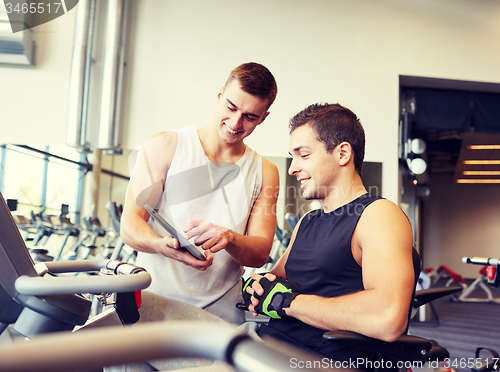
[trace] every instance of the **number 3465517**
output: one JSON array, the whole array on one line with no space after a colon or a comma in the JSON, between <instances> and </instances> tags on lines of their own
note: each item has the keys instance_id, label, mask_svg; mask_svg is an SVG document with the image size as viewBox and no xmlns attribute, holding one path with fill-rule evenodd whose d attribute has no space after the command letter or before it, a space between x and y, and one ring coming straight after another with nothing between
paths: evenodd
<instances>
[{"instance_id":1,"label":"number 3465517","mask_svg":"<svg viewBox=\"0 0 500 372\"><path fill-rule=\"evenodd\" d=\"M59 9L60 9L61 3L55 3L57 2L52 3L31 3L29 4L25 3L21 4L19 3L15 4L11 3L5 3L7 13L25 13L23 14L30 13L58 13Z\"/></svg>"}]
</instances>

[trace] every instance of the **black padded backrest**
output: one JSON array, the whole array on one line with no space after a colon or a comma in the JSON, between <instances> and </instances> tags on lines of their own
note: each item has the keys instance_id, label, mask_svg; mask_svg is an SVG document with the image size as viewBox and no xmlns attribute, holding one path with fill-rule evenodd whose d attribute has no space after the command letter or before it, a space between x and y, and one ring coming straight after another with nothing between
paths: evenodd
<instances>
[{"instance_id":1,"label":"black padded backrest","mask_svg":"<svg viewBox=\"0 0 500 372\"><path fill-rule=\"evenodd\" d=\"M419 276L420 278L421 269L422 265L420 256L415 247L413 247L412 254L413 263L415 282L415 289L418 282Z\"/></svg>"},{"instance_id":2,"label":"black padded backrest","mask_svg":"<svg viewBox=\"0 0 500 372\"><path fill-rule=\"evenodd\" d=\"M14 316L18 309L18 303L13 299L17 297L18 293L15 289L15 282L18 277L22 275L33 276L38 276L35 270L33 261L28 251L2 194L0 192L0 323L9 323Z\"/></svg>"},{"instance_id":3,"label":"black padded backrest","mask_svg":"<svg viewBox=\"0 0 500 372\"><path fill-rule=\"evenodd\" d=\"M405 335L408 331L409 326L413 308L413 306L415 295L416 288L420 275L422 264L420 256L416 249L413 246L412 253L413 264L414 276L414 283L412 297L409 308L408 319L407 327L405 331Z\"/></svg>"}]
</instances>

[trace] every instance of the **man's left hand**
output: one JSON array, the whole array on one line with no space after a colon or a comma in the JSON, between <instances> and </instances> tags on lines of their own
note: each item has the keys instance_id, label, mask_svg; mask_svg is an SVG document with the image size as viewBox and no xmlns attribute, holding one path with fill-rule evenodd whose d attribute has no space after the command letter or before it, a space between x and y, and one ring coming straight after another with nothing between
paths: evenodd
<instances>
[{"instance_id":1,"label":"man's left hand","mask_svg":"<svg viewBox=\"0 0 500 372\"><path fill-rule=\"evenodd\" d=\"M293 300L300 293L294 289L288 281L273 274L268 273L263 276L256 274L252 274L253 281L250 281L244 290L243 298L247 294L251 295L250 304L248 307L249 311L255 316L262 314L269 316L276 319L280 319L286 316L286 308L288 308ZM245 304L249 301L245 299Z\"/></svg>"}]
</instances>

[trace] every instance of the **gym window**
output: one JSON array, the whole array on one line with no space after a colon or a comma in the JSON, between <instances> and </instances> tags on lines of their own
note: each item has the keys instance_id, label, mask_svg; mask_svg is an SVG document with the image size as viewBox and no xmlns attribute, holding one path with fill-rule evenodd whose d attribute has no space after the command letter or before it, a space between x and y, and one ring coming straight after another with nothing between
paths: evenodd
<instances>
[{"instance_id":1,"label":"gym window","mask_svg":"<svg viewBox=\"0 0 500 372\"><path fill-rule=\"evenodd\" d=\"M19 213L28 216L31 210L37 212L44 209L47 214L59 215L63 204L69 204L69 216L73 222L79 223L80 218L81 204L85 169L83 165L85 157L71 148L64 146L38 146L0 145L0 189L5 199L16 199L18 203L17 209Z\"/></svg>"}]
</instances>

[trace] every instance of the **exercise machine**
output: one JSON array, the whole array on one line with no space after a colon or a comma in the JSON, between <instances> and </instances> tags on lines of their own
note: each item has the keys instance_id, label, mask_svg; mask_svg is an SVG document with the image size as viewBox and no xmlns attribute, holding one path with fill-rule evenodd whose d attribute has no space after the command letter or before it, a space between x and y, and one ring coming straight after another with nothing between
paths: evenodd
<instances>
[{"instance_id":1,"label":"exercise machine","mask_svg":"<svg viewBox=\"0 0 500 372\"><path fill-rule=\"evenodd\" d=\"M489 271L491 266L479 263L475 263L483 266L478 273L480 274L469 286L463 276L455 272L445 265L441 265L436 272L436 275L433 281L433 285L435 285L443 278L449 278L444 286L457 285L462 286L463 290L459 296L454 295L451 297L453 301L461 302L486 303L496 303L500 304L500 298L495 298L488 284L489 280L488 278L490 274ZM484 293L485 297L471 297L476 290L480 289ZM486 262L487 259L475 257L476 262Z\"/></svg>"},{"instance_id":2,"label":"exercise machine","mask_svg":"<svg viewBox=\"0 0 500 372\"><path fill-rule=\"evenodd\" d=\"M120 227L122 210L122 206L117 206L115 202L107 201L106 208L111 218L113 228L117 236L117 240L116 241L110 257L112 259L119 260L125 262L131 263L135 262L137 255L137 251L130 247L124 244L120 236Z\"/></svg>"},{"instance_id":3,"label":"exercise machine","mask_svg":"<svg viewBox=\"0 0 500 372\"><path fill-rule=\"evenodd\" d=\"M67 243L69 238L72 237L76 240L79 236L81 231L80 227L73 224L68 216L68 205L63 204L61 208L61 213L59 216L60 228L62 231L63 237L61 242L56 252L54 259L56 261L60 260L64 249Z\"/></svg>"},{"instance_id":4,"label":"exercise machine","mask_svg":"<svg viewBox=\"0 0 500 372\"><path fill-rule=\"evenodd\" d=\"M430 301L417 307L413 311L416 313L412 315L410 321L412 325L429 326L439 326L440 323L438 314L433 305L432 301ZM417 282L416 289L417 293L425 293L420 291L431 289L432 281L430 277L425 271L421 271Z\"/></svg>"},{"instance_id":5,"label":"exercise machine","mask_svg":"<svg viewBox=\"0 0 500 372\"><path fill-rule=\"evenodd\" d=\"M133 327L113 327L90 330L76 334L60 334L46 335L32 341L8 345L0 345L0 370L12 372L68 372L95 369L107 366L139 362L149 360L171 358L205 358L224 361L233 366L239 372L282 372L305 371L311 372L324 371L347 372L347 370L333 367L326 361L290 347L286 349L269 339L257 341L231 325L179 322L162 322L158 323L139 324Z\"/></svg>"},{"instance_id":6,"label":"exercise machine","mask_svg":"<svg viewBox=\"0 0 500 372\"><path fill-rule=\"evenodd\" d=\"M483 266L479 272L480 276L474 280L472 284L466 287L462 293L457 299L461 302L482 302L495 303L500 304L500 298L495 298L488 284L491 283L489 276L490 267L494 269L496 267L490 266ZM468 297L479 287L485 293L486 297L474 297L476 298Z\"/></svg>"},{"instance_id":7,"label":"exercise machine","mask_svg":"<svg viewBox=\"0 0 500 372\"><path fill-rule=\"evenodd\" d=\"M61 212L59 216L45 214L44 211L38 213L30 212L30 220L23 215L15 214L12 215L19 229L24 232L23 238L25 242L30 242L31 246L28 249L31 255L36 262L58 260L61 258L62 252L70 237L77 239L80 234L81 228L73 224L68 216L68 205L62 203L61 208ZM47 246L50 239L60 235L60 241L54 252L49 252ZM11 213L17 209L17 200L8 199L7 204ZM29 236L34 234L34 238Z\"/></svg>"},{"instance_id":8,"label":"exercise machine","mask_svg":"<svg viewBox=\"0 0 500 372\"><path fill-rule=\"evenodd\" d=\"M496 288L500 287L500 276L498 273L498 269L500 265L500 259L496 258L474 257L463 257L462 260L463 263L468 264L484 265L485 271L485 279L488 284Z\"/></svg>"},{"instance_id":9,"label":"exercise machine","mask_svg":"<svg viewBox=\"0 0 500 372\"><path fill-rule=\"evenodd\" d=\"M292 232L294 231L295 227L300 220L301 217L300 214L286 213L285 216L285 220L287 223L289 227Z\"/></svg>"},{"instance_id":10,"label":"exercise machine","mask_svg":"<svg viewBox=\"0 0 500 372\"><path fill-rule=\"evenodd\" d=\"M83 217L84 225L88 233L88 237L86 241L82 243L79 249L78 254L75 259L82 259L84 260L90 257L96 257L97 255L96 251L98 250L97 239L104 237L108 234L109 230L103 227L97 217ZM103 247L104 249L108 247Z\"/></svg>"},{"instance_id":11,"label":"exercise machine","mask_svg":"<svg viewBox=\"0 0 500 372\"><path fill-rule=\"evenodd\" d=\"M32 235L35 235L37 231L35 227L30 218L28 218L21 214L16 213L12 215L17 225L20 230L25 241L32 241L33 239ZM18 203L18 199L7 199L6 202L10 211L13 212L17 211Z\"/></svg>"},{"instance_id":12,"label":"exercise machine","mask_svg":"<svg viewBox=\"0 0 500 372\"><path fill-rule=\"evenodd\" d=\"M0 335L13 341L18 337L35 337L39 334L74 330L76 326L90 327L129 324L138 320L136 292L148 287L151 281L150 275L143 269L133 265L109 260L63 261L41 262L35 265L29 253L2 195L0 195L0 258ZM103 313L90 320L91 300L83 294L102 294L103 300L108 306ZM99 275L68 276L60 274L97 272ZM111 300L107 293L117 293Z\"/></svg>"}]
</instances>

